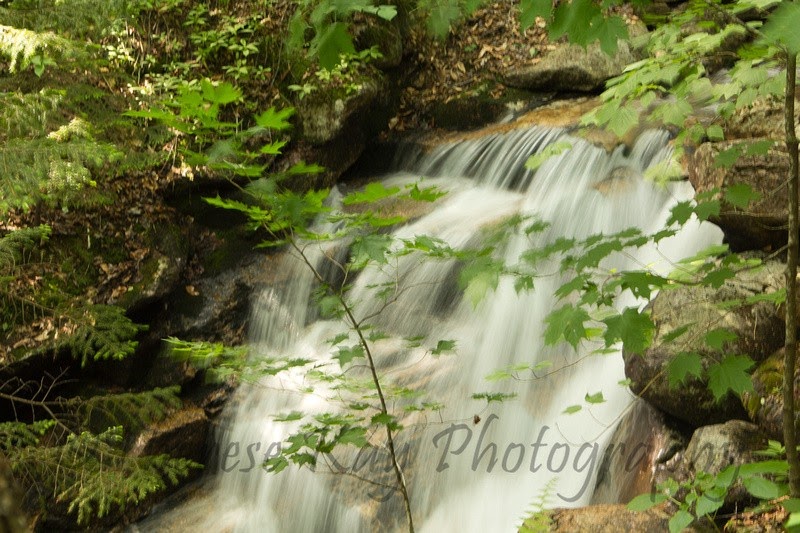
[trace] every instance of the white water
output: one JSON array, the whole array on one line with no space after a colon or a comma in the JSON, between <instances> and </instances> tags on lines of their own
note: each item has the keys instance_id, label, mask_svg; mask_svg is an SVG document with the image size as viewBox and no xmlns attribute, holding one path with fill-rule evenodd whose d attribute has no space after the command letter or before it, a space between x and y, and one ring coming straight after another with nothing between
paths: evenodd
<instances>
[{"instance_id":1,"label":"white water","mask_svg":"<svg viewBox=\"0 0 800 533\"><path fill-rule=\"evenodd\" d=\"M401 258L394 269L368 270L354 280L349 299L357 303L357 316L376 315L371 322L390 336L373 344L383 380L422 390L426 399L444 404L443 409L403 418L404 429L397 435L418 531L514 531L533 502L544 496L548 507L579 506L589 502L606 442L632 396L616 383L625 378L620 354L585 357L568 346L546 347L542 344L543 320L556 304L552 292L564 281L544 264L534 292L516 295L512 280L503 280L475 309L457 290L455 263L421 260L415 254ZM434 236L456 247L481 245L488 228L514 214L535 215L552 224L544 233L511 238L505 246L505 260L515 264L520 253L561 236L578 237L619 231L632 226L655 232L662 226L674 202L692 196L687 183L664 190L640 179L645 169L668 155L665 133L646 133L626 157L621 148L612 154L574 138L572 150L547 161L533 176L522 167L529 154L566 135L561 131L533 128L442 147L413 163L413 169L385 179L390 183L408 183L420 178L449 192L429 213L396 230L396 237ZM229 413L229 430L218 436L218 473L209 494L142 528L215 531L340 532L403 530L405 522L400 496L355 479L351 474L393 485L394 479L386 459L369 461L367 452L335 455L348 474L318 472L291 466L277 475L267 474L257 465L297 427L273 420L273 415L295 411L321 413L339 410L341 393L308 378L301 368L254 386L242 386ZM313 278L298 258L288 256L283 267L291 270L292 282L288 288L270 288L255 299L252 338L260 353L307 357L328 369L331 347L324 341L346 329L340 322L319 320L309 308ZM671 262L720 240L720 233L712 227L692 225L677 236L632 257L620 254L603 263L607 268L653 268L665 274ZM489 382L484 378L495 370L522 363L533 365L551 360L550 377L535 380ZM385 308L372 286L395 279L402 296ZM585 394L602 391L607 401L572 415L562 414L566 406L584 403ZM517 393L515 400L492 404L470 398L476 392ZM428 351L440 339L456 340L457 353L433 357ZM424 335L420 348L407 349L401 337ZM608 175L625 178L598 186ZM323 263L324 250L308 250ZM400 417L401 402L389 405Z\"/></svg>"}]
</instances>

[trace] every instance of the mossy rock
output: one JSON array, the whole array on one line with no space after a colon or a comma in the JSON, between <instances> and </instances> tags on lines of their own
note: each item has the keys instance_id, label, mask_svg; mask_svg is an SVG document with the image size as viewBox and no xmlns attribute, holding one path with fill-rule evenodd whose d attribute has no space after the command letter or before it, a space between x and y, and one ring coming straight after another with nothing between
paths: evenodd
<instances>
[{"instance_id":1,"label":"mossy rock","mask_svg":"<svg viewBox=\"0 0 800 533\"><path fill-rule=\"evenodd\" d=\"M757 367L752 376L754 390L742 394L742 403L746 410L750 419L771 439L783 442L783 387L784 359L785 349L781 348ZM795 402L800 402L800 371L795 372ZM795 417L795 424L796 430L800 430L800 412Z\"/></svg>"},{"instance_id":2,"label":"mossy rock","mask_svg":"<svg viewBox=\"0 0 800 533\"><path fill-rule=\"evenodd\" d=\"M188 259L189 250L188 237L183 229L177 225L170 224L163 227L160 233L152 233L150 237L152 244L147 255L142 259L136 282L129 287L127 292L121 295L116 302L111 302L126 309L129 313L136 312L158 300L164 298L178 286Z\"/></svg>"}]
</instances>

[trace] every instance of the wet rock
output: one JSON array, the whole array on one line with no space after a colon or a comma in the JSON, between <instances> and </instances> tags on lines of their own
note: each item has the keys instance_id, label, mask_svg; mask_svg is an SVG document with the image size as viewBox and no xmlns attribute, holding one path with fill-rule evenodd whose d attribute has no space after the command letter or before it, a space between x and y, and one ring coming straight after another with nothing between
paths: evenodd
<instances>
[{"instance_id":1,"label":"wet rock","mask_svg":"<svg viewBox=\"0 0 800 533\"><path fill-rule=\"evenodd\" d=\"M631 389L654 406L694 427L735 419L748 419L739 399L730 393L717 402L708 388L706 380L688 376L684 384L675 388L670 387L666 369L669 362L680 353L698 353L704 370L720 358L720 352L710 348L704 339L708 332L723 327L736 335L736 339L724 342L722 354L745 354L757 362L764 360L784 343L784 325L778 309L772 302L759 302L730 309L718 304L735 300L743 301L752 296L779 290L783 285L783 263L771 261L758 268L742 271L717 289L701 286L684 286L673 290L663 291L648 305L656 328L654 343L641 355L624 352L625 372L632 381ZM670 342L664 338L684 326L688 326L686 332Z\"/></svg>"},{"instance_id":2,"label":"wet rock","mask_svg":"<svg viewBox=\"0 0 800 533\"><path fill-rule=\"evenodd\" d=\"M617 51L612 58L603 52L597 42L585 48L578 45L566 45L558 48L541 59L538 63L513 69L505 75L505 83L510 86L523 89L545 91L570 91L591 92L602 88L607 80L620 74L628 64L635 62L638 58L626 41L619 41Z\"/></svg>"},{"instance_id":3,"label":"wet rock","mask_svg":"<svg viewBox=\"0 0 800 533\"><path fill-rule=\"evenodd\" d=\"M730 167L718 166L717 161L719 154L727 150L736 150L744 154L752 141L770 141L764 138L748 141L729 141L713 143L703 143L690 158L688 166L689 179L698 194L719 188L723 194L733 186L747 186L760 197L744 208L731 205L721 196L720 214L708 218L723 230L726 240L734 251L765 249L773 249L783 245L787 238L786 230L788 217L787 202L788 189L786 178L789 174L790 162L784 143L776 143L765 155L741 155Z\"/></svg>"},{"instance_id":4,"label":"wet rock","mask_svg":"<svg viewBox=\"0 0 800 533\"><path fill-rule=\"evenodd\" d=\"M607 448L599 470L596 485L591 504L608 504L627 503L640 494L648 493L659 483L670 477L672 472L683 456L680 452L685 449L688 440L677 430L668 423L662 413L641 399L637 399L620 422Z\"/></svg>"},{"instance_id":5,"label":"wet rock","mask_svg":"<svg viewBox=\"0 0 800 533\"><path fill-rule=\"evenodd\" d=\"M178 458L187 458L197 462L203 462L205 458L206 445L209 432L209 421L203 409L196 407L190 407L178 411L164 420L145 429L136 439L129 453L133 456L155 455L166 454Z\"/></svg>"}]
</instances>

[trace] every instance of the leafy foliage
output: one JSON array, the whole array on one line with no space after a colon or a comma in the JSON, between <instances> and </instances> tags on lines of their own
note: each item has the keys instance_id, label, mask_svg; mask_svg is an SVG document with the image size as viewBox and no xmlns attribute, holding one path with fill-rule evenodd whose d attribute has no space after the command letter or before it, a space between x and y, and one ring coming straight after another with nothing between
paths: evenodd
<instances>
[{"instance_id":1,"label":"leafy foliage","mask_svg":"<svg viewBox=\"0 0 800 533\"><path fill-rule=\"evenodd\" d=\"M87 524L91 517L103 518L115 508L122 508L142 502L146 498L187 476L191 470L200 466L188 460L171 458L167 455L133 457L127 455L120 445L123 439L122 428L116 425L96 435L88 432L70 435L63 445L43 447L30 446L10 448L4 451L9 458L15 473L38 489L41 496L50 498L59 503L68 503L67 512L76 513L78 524Z\"/></svg>"}]
</instances>

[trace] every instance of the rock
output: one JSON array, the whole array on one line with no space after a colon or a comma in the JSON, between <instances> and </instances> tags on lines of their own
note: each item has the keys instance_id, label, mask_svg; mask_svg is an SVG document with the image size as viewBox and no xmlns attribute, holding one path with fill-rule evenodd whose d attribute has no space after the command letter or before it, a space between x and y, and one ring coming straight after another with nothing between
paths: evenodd
<instances>
[{"instance_id":1,"label":"rock","mask_svg":"<svg viewBox=\"0 0 800 533\"><path fill-rule=\"evenodd\" d=\"M764 449L767 443L766 437L754 423L740 420L731 420L721 424L703 426L695 430L685 452L685 463L693 473L704 472L715 475L731 465L739 465L758 460L754 453Z\"/></svg>"},{"instance_id":2,"label":"rock","mask_svg":"<svg viewBox=\"0 0 800 533\"><path fill-rule=\"evenodd\" d=\"M785 349L782 348L759 365L752 376L754 391L742 393L742 402L750 418L769 438L783 442L783 391L782 391ZM795 403L800 402L800 368L795 374ZM800 431L800 414L796 414L795 427Z\"/></svg>"},{"instance_id":3,"label":"rock","mask_svg":"<svg viewBox=\"0 0 800 533\"><path fill-rule=\"evenodd\" d=\"M153 232L149 239L153 245L142 251L146 253L140 260L136 281L130 286L128 291L117 298L111 298L110 303L123 307L129 314L134 314L165 297L177 288L188 260L189 248L189 239L186 231L176 221L176 225L166 225Z\"/></svg>"},{"instance_id":4,"label":"rock","mask_svg":"<svg viewBox=\"0 0 800 533\"><path fill-rule=\"evenodd\" d=\"M693 480L698 472L704 472L713 475L718 474L730 465L740 465L764 459L755 453L766 448L768 440L755 424L739 420L731 420L725 423L701 427L694 432L685 453L685 467ZM727 491L724 504L730 508L734 506L743 507L753 500L739 480Z\"/></svg>"},{"instance_id":5,"label":"rock","mask_svg":"<svg viewBox=\"0 0 800 533\"><path fill-rule=\"evenodd\" d=\"M787 238L787 202L788 190L786 180L790 170L790 160L783 143L777 143L764 155L751 155L739 157L730 168L716 166L716 158L721 152L731 149L745 151L750 141L727 141L702 144L688 160L689 179L698 194L718 188L723 192L736 185L746 185L759 194L759 198L743 209L722 200L719 216L713 216L708 219L719 226L725 234L726 240L734 251L765 249L773 249L783 245ZM763 138L757 140L768 141Z\"/></svg>"},{"instance_id":6,"label":"rock","mask_svg":"<svg viewBox=\"0 0 800 533\"><path fill-rule=\"evenodd\" d=\"M209 428L209 421L203 409L195 407L179 410L164 420L147 428L138 436L129 452L133 456L155 455L166 454L178 458L187 458L197 462L204 462Z\"/></svg>"},{"instance_id":7,"label":"rock","mask_svg":"<svg viewBox=\"0 0 800 533\"><path fill-rule=\"evenodd\" d=\"M715 361L719 360L720 354L706 344L705 337L708 332L724 326L738 337L723 344L723 354L745 354L756 362L763 361L784 344L784 325L779 311L772 302L759 302L734 308L721 307L719 304L779 290L783 285L783 263L770 261L758 268L741 271L717 289L704 286L685 286L662 292L648 305L656 328L654 342L642 355L623 352L626 374L632 381L632 390L656 407L693 427L735 419L748 419L739 399L730 393L717 403L708 388L706 380L687 376L686 383L676 388L670 388L666 370L668 364L678 353L699 353L704 371ZM688 331L669 343L664 340L665 336L688 324Z\"/></svg>"},{"instance_id":8,"label":"rock","mask_svg":"<svg viewBox=\"0 0 800 533\"><path fill-rule=\"evenodd\" d=\"M778 140L785 139L784 103L783 98L771 97L769 98L760 98L748 106L735 110L732 116L724 120L722 124L726 140L768 138ZM800 101L796 101L796 107L800 105ZM796 128L800 126L796 121Z\"/></svg>"},{"instance_id":9,"label":"rock","mask_svg":"<svg viewBox=\"0 0 800 533\"><path fill-rule=\"evenodd\" d=\"M626 413L617 428L607 448L599 470L596 485L591 504L608 504L627 503L640 494L648 493L659 483L670 477L670 473L683 456L680 452L685 449L688 440L678 431L667 423L663 414L641 399L637 399Z\"/></svg>"},{"instance_id":10,"label":"rock","mask_svg":"<svg viewBox=\"0 0 800 533\"><path fill-rule=\"evenodd\" d=\"M303 138L314 145L322 145L330 142L342 135L348 135L348 128L360 128L360 122L368 118L372 107L378 105L383 93L387 90L386 83L382 77L376 75L371 77L349 83L359 86L350 92L345 88L323 88L301 99L296 105L301 124Z\"/></svg>"},{"instance_id":11,"label":"rock","mask_svg":"<svg viewBox=\"0 0 800 533\"><path fill-rule=\"evenodd\" d=\"M374 17L369 17L364 20L363 25L353 28L354 42L357 49L361 50L376 47L380 52L382 57L374 59L371 63L381 70L388 70L399 66L402 61L404 50L404 41L401 29L394 21L387 21Z\"/></svg>"},{"instance_id":12,"label":"rock","mask_svg":"<svg viewBox=\"0 0 800 533\"><path fill-rule=\"evenodd\" d=\"M545 531L570 533L580 531L590 531L594 533L616 533L620 531L665 532L669 531L668 523L670 516L661 506L652 508L641 512L629 510L624 504L616 505L595 505L579 508L544 511L526 520L519 531Z\"/></svg>"},{"instance_id":13,"label":"rock","mask_svg":"<svg viewBox=\"0 0 800 533\"><path fill-rule=\"evenodd\" d=\"M544 57L537 63L512 70L505 75L505 85L530 90L558 91L571 92L591 92L602 88L607 80L622 73L625 67L638 59L626 41L619 41L617 53L612 57L605 54L597 42L585 48L578 45L566 45L558 48Z\"/></svg>"},{"instance_id":14,"label":"rock","mask_svg":"<svg viewBox=\"0 0 800 533\"><path fill-rule=\"evenodd\" d=\"M4 455L0 454L0 532L5 533L22 533L28 531L27 520L21 509L21 495L19 491L10 466Z\"/></svg>"}]
</instances>

